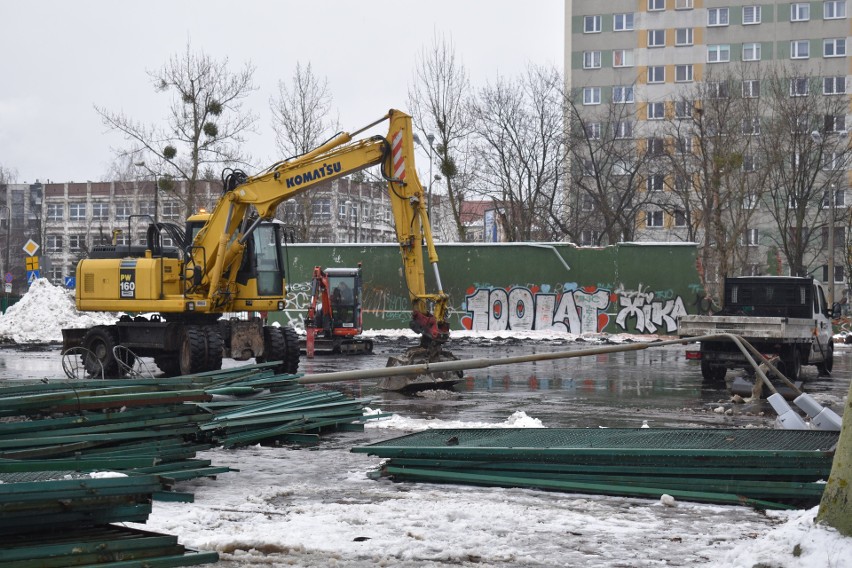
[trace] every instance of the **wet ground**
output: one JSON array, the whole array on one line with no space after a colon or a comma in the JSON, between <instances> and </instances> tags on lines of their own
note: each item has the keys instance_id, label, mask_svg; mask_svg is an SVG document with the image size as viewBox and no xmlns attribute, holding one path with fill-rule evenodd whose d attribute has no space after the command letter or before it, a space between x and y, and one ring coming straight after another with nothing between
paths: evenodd
<instances>
[{"instance_id":1,"label":"wet ground","mask_svg":"<svg viewBox=\"0 0 852 568\"><path fill-rule=\"evenodd\" d=\"M432 418L470 422L501 422L518 410L552 427L638 427L646 420L651 427L684 427L714 425L718 427L773 426L774 414L766 401L756 404L734 404L727 389L704 384L697 363L686 361L684 346L670 346L636 351L489 368L466 373L454 392L415 397L380 391L373 381L334 383L327 386L356 396L374 398L373 407L412 418ZM59 345L0 347L0 384L12 381L63 378ZM600 346L589 342L463 339L453 344L453 353L461 359L510 357L535 353L588 349ZM852 377L852 350L838 345L833 377L818 377L814 367L804 367L805 389L819 401L837 410L841 408ZM398 354L410 344L410 339L377 338L374 355L344 356L318 356L312 360L302 359L301 370L306 373L317 373L384 366L389 355ZM728 372L728 381L742 372ZM239 362L225 361L225 367L236 366Z\"/></svg>"}]
</instances>

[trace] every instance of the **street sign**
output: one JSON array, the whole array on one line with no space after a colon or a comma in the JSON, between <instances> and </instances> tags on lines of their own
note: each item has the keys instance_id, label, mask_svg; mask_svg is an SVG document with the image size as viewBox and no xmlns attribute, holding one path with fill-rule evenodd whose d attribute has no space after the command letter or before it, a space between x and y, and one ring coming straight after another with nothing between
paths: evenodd
<instances>
[{"instance_id":1,"label":"street sign","mask_svg":"<svg viewBox=\"0 0 852 568\"><path fill-rule=\"evenodd\" d=\"M6 283L5 286L5 293L8 294L12 292L12 284L10 283Z\"/></svg>"},{"instance_id":2,"label":"street sign","mask_svg":"<svg viewBox=\"0 0 852 568\"><path fill-rule=\"evenodd\" d=\"M25 259L26 268L28 271L37 270L39 269L39 257L35 256L30 257Z\"/></svg>"},{"instance_id":3,"label":"street sign","mask_svg":"<svg viewBox=\"0 0 852 568\"><path fill-rule=\"evenodd\" d=\"M28 285L32 285L36 280L40 278L40 271L38 270L28 270L27 273L27 279Z\"/></svg>"},{"instance_id":4,"label":"street sign","mask_svg":"<svg viewBox=\"0 0 852 568\"><path fill-rule=\"evenodd\" d=\"M13 276L11 272L7 272L5 275L5 282L7 283L11 283L13 280Z\"/></svg>"},{"instance_id":5,"label":"street sign","mask_svg":"<svg viewBox=\"0 0 852 568\"><path fill-rule=\"evenodd\" d=\"M27 243L22 247L23 251L27 253L29 256L33 256L40 249L40 245L35 242L30 238Z\"/></svg>"},{"instance_id":6,"label":"street sign","mask_svg":"<svg viewBox=\"0 0 852 568\"><path fill-rule=\"evenodd\" d=\"M64 277L64 284L66 288L73 289L76 287L76 277L74 276L68 276Z\"/></svg>"}]
</instances>

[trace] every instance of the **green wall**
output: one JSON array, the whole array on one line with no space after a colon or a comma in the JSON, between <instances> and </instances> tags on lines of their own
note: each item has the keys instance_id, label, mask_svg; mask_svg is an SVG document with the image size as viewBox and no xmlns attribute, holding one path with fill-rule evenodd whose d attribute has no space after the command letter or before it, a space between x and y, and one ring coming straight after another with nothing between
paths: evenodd
<instances>
[{"instance_id":1,"label":"green wall","mask_svg":"<svg viewBox=\"0 0 852 568\"><path fill-rule=\"evenodd\" d=\"M676 332L676 317L684 313L695 313L700 290L695 264L696 248L691 244L623 244L602 248L578 248L570 244L502 244L447 244L437 246L442 283L451 300L451 325L453 329L501 330L554 329L574 333L588 332L670 334ZM288 309L282 314L270 314L271 319L300 327L309 301L309 283L314 266L353 267L362 262L364 279L364 328L369 329L407 328L410 306L402 275L399 248L393 244L336 244L332 245L288 245L287 254L290 269L288 276ZM428 291L435 291L433 271L426 267Z\"/></svg>"}]
</instances>

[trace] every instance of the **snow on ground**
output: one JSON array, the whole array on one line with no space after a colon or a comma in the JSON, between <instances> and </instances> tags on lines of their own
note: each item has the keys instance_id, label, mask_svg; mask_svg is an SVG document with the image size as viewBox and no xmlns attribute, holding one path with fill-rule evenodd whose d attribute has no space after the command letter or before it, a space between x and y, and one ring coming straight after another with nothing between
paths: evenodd
<instances>
[{"instance_id":1,"label":"snow on ground","mask_svg":"<svg viewBox=\"0 0 852 568\"><path fill-rule=\"evenodd\" d=\"M370 480L365 473L379 466L379 458L348 452L350 447L392 437L402 432L368 430L360 434L344 434L322 443L319 449L295 449L254 446L240 449L206 451L202 457L242 471L178 485L178 490L194 491L197 500L190 504L156 502L149 523L138 527L179 535L183 545L220 552L222 568L283 566L404 567L460 566L467 567L686 567L847 568L852 566L852 540L813 524L814 511L759 512L746 507L708 505L679 501L668 507L659 501L514 489Z\"/></svg>"},{"instance_id":2,"label":"snow on ground","mask_svg":"<svg viewBox=\"0 0 852 568\"><path fill-rule=\"evenodd\" d=\"M18 302L8 308L4 314L0 314L0 341L19 343L35 343L62 342L62 328L87 327L95 325L116 323L117 317L114 313L91 312L81 313L76 310L72 293L63 288L55 286L43 278L33 282L28 291Z\"/></svg>"},{"instance_id":3,"label":"snow on ground","mask_svg":"<svg viewBox=\"0 0 852 568\"><path fill-rule=\"evenodd\" d=\"M545 428L541 420L528 416L524 411L516 411L502 423L467 422L443 420L439 419L427 419L411 418L393 414L388 417L372 420L366 424L366 428L395 430L407 432L421 431L428 429L490 428ZM382 414L381 409L372 409L366 407L364 414L368 416Z\"/></svg>"}]
</instances>

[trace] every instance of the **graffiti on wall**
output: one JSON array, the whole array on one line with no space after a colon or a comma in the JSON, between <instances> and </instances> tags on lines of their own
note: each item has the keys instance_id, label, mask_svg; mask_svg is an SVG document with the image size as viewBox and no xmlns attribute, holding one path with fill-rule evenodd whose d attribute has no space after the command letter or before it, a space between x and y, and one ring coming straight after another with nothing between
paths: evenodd
<instances>
[{"instance_id":1,"label":"graffiti on wall","mask_svg":"<svg viewBox=\"0 0 852 568\"><path fill-rule=\"evenodd\" d=\"M606 329L612 319L619 330L641 333L674 333L677 329L677 318L687 313L682 298L669 290L651 291L642 289L631 291L598 285L581 287L574 283L568 283L555 287L548 285L515 286L504 288L480 285L468 289L463 310L467 314L461 318L463 327L470 330L485 331L524 330L551 330L577 334L600 332Z\"/></svg>"}]
</instances>

